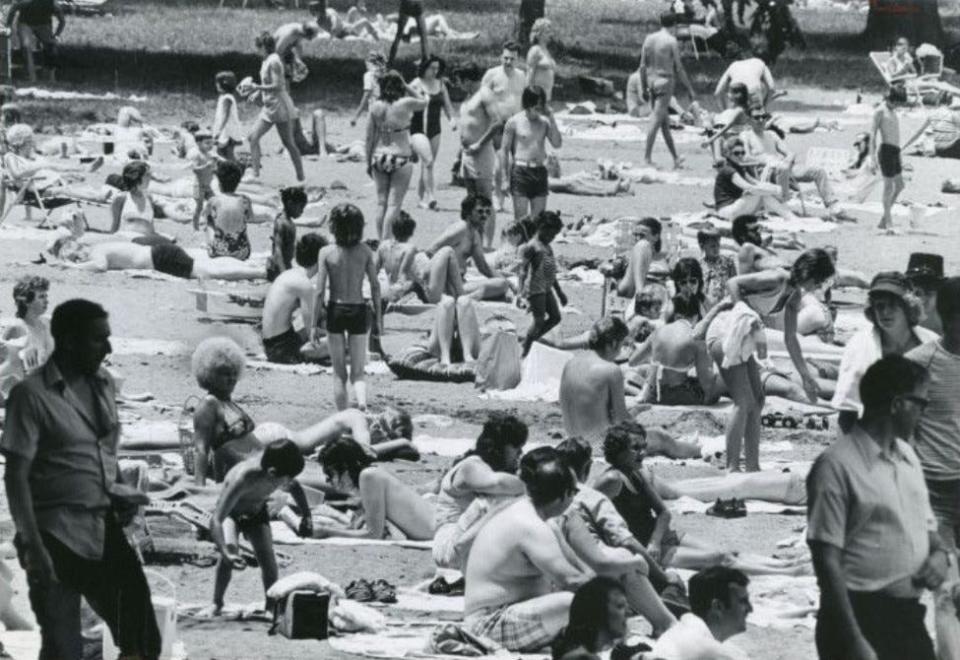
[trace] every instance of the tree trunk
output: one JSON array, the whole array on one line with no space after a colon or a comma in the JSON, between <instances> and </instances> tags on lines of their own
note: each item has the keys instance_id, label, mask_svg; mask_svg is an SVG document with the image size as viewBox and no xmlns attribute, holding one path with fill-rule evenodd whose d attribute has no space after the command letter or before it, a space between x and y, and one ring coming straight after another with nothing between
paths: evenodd
<instances>
[{"instance_id":1,"label":"tree trunk","mask_svg":"<svg viewBox=\"0 0 960 660\"><path fill-rule=\"evenodd\" d=\"M899 36L909 38L913 47L925 42L930 43L941 49L944 49L944 34L937 0L871 0L864 36L872 50L889 50Z\"/></svg>"}]
</instances>

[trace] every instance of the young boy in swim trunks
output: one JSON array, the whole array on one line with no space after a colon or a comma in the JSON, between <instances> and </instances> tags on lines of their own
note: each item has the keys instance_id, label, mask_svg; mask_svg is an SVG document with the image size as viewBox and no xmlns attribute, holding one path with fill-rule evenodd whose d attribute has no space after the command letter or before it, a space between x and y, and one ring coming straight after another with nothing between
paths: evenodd
<instances>
[{"instance_id":1,"label":"young boy in swim trunks","mask_svg":"<svg viewBox=\"0 0 960 660\"><path fill-rule=\"evenodd\" d=\"M333 208L328 216L336 244L323 248L318 257L317 296L311 334L312 341L318 337L318 324L320 311L326 309L326 325L331 360L334 371L334 393L337 410L345 410L348 406L347 343L350 361L349 377L354 387L357 408L366 411L367 401L364 373L367 350L367 335L370 326L369 307L363 296L363 279L368 278L376 328L381 328L381 301L375 253L362 241L364 221L361 211L352 204L342 203ZM330 292L329 305L324 305L328 279Z\"/></svg>"},{"instance_id":2,"label":"young boy in swim trunks","mask_svg":"<svg viewBox=\"0 0 960 660\"><path fill-rule=\"evenodd\" d=\"M533 316L533 322L528 331L523 343L523 355L526 356L534 342L560 323L561 316L557 298L564 307L567 303L567 299L556 279L557 267L555 258L550 244L562 229L563 225L557 212L545 211L537 217L537 235L521 248L522 269L520 279L521 290L526 289L527 304Z\"/></svg>"},{"instance_id":3,"label":"young boy in swim trunks","mask_svg":"<svg viewBox=\"0 0 960 660\"><path fill-rule=\"evenodd\" d=\"M239 534L243 535L250 543L261 570L265 593L279 576L273 545L267 501L277 489L289 490L304 517L299 534L308 537L312 536L312 519L305 495L294 479L304 469L304 459L298 447L289 439L273 441L262 452L249 457L231 467L226 474L211 524L211 534L221 556L218 564L213 598L215 615L223 609L223 598L234 569L243 570L247 563L239 552Z\"/></svg>"},{"instance_id":4,"label":"young boy in swim trunks","mask_svg":"<svg viewBox=\"0 0 960 660\"><path fill-rule=\"evenodd\" d=\"M883 230L892 230L892 208L905 186L902 175L902 167L901 152L922 135L923 127L901 147L900 140L900 124L896 109L907 102L906 88L901 84L895 84L890 86L883 100L874 111L871 133L871 141L878 146L875 157L884 182L882 201L883 205L883 215L878 227Z\"/></svg>"},{"instance_id":5,"label":"young boy in swim trunks","mask_svg":"<svg viewBox=\"0 0 960 660\"><path fill-rule=\"evenodd\" d=\"M193 217L193 227L196 232L201 228L199 223L205 202L215 195L212 184L215 173L218 157L214 151L215 143L212 133L202 128L194 136L196 143L196 148L187 155L195 176L194 197L196 205Z\"/></svg>"}]
</instances>

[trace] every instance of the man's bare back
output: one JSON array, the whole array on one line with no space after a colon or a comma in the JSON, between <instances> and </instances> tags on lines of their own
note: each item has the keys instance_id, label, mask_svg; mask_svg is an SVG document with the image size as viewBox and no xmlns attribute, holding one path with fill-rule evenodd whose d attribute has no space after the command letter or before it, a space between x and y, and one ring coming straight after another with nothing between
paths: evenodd
<instances>
[{"instance_id":1,"label":"man's bare back","mask_svg":"<svg viewBox=\"0 0 960 660\"><path fill-rule=\"evenodd\" d=\"M292 328L293 314L302 301L312 298L315 291L313 282L302 267L295 267L280 274L270 286L264 304L262 319L262 333L264 337L276 337ZM304 319L305 323L309 322L310 318L309 314L305 314Z\"/></svg>"},{"instance_id":2,"label":"man's bare back","mask_svg":"<svg viewBox=\"0 0 960 660\"><path fill-rule=\"evenodd\" d=\"M642 48L648 79L651 83L654 76L665 78L672 78L676 76L677 65L676 54L678 50L676 38L663 29L647 36L644 41Z\"/></svg>"},{"instance_id":3,"label":"man's bare back","mask_svg":"<svg viewBox=\"0 0 960 660\"><path fill-rule=\"evenodd\" d=\"M256 514L264 505L273 492L284 486L289 479L271 476L260 467L261 456L259 453L238 464L228 472L224 479L222 494L237 490L239 494L234 504L229 511L218 511L225 517L231 514Z\"/></svg>"},{"instance_id":4,"label":"man's bare back","mask_svg":"<svg viewBox=\"0 0 960 660\"><path fill-rule=\"evenodd\" d=\"M386 272L389 281L392 285L402 281L411 281L416 280L416 275L413 269L414 260L411 258L407 263L406 272L401 272L405 261L411 252L416 253L416 247L409 243L401 243L393 239L386 239L378 246L378 257L381 268Z\"/></svg>"},{"instance_id":5,"label":"man's bare back","mask_svg":"<svg viewBox=\"0 0 960 660\"><path fill-rule=\"evenodd\" d=\"M626 407L623 391L623 375L617 364L604 360L591 351L576 356L565 365L561 378L560 391L560 404L567 437L582 437L590 441L599 438L612 425L622 421L626 416ZM614 401L615 392L619 392L620 401Z\"/></svg>"},{"instance_id":6,"label":"man's bare back","mask_svg":"<svg viewBox=\"0 0 960 660\"><path fill-rule=\"evenodd\" d=\"M522 541L535 530L542 532L546 525L539 517L529 499L524 497L509 505L488 521L480 531L471 549L465 577L468 586L464 614L468 615L483 608L496 607L528 600L550 592L551 588L542 572L530 562L521 550Z\"/></svg>"}]
</instances>

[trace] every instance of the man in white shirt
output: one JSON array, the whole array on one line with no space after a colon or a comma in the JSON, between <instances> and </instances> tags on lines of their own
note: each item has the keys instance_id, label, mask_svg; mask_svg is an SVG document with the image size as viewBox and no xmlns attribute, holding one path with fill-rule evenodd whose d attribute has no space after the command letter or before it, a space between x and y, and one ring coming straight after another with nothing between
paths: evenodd
<instances>
[{"instance_id":1,"label":"man in white shirt","mask_svg":"<svg viewBox=\"0 0 960 660\"><path fill-rule=\"evenodd\" d=\"M746 631L746 618L752 610L747 589L749 578L739 570L721 566L714 566L696 573L689 581L689 600L692 612L681 617L678 623L660 636L653 648L647 656L665 660L747 660L747 656L742 650L727 642L729 638Z\"/></svg>"}]
</instances>

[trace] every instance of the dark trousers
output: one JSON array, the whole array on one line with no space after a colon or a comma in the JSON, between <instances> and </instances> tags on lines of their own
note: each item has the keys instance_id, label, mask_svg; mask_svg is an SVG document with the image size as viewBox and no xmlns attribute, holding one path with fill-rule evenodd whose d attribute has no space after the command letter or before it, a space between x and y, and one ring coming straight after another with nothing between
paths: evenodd
<instances>
[{"instance_id":1,"label":"dark trousers","mask_svg":"<svg viewBox=\"0 0 960 660\"><path fill-rule=\"evenodd\" d=\"M58 581L47 584L28 578L30 603L40 626L42 643L39 660L80 660L83 656L80 597L84 597L95 612L105 621L122 655L147 659L158 658L161 648L161 639L154 614L149 587L138 559L112 514L108 514L103 559L91 560L80 557L51 535L42 532L43 543L51 558Z\"/></svg>"},{"instance_id":2,"label":"dark trousers","mask_svg":"<svg viewBox=\"0 0 960 660\"><path fill-rule=\"evenodd\" d=\"M875 652L879 660L936 660L933 644L924 624L925 607L915 599L895 598L881 593L848 591L856 620L864 636ZM815 637L819 660L846 660L849 656L850 636L837 625L838 615L821 606L817 621Z\"/></svg>"},{"instance_id":3,"label":"dark trousers","mask_svg":"<svg viewBox=\"0 0 960 660\"><path fill-rule=\"evenodd\" d=\"M519 18L518 41L520 45L525 46L529 44L529 37L531 28L536 20L545 16L545 0L521 0L519 11Z\"/></svg>"}]
</instances>

